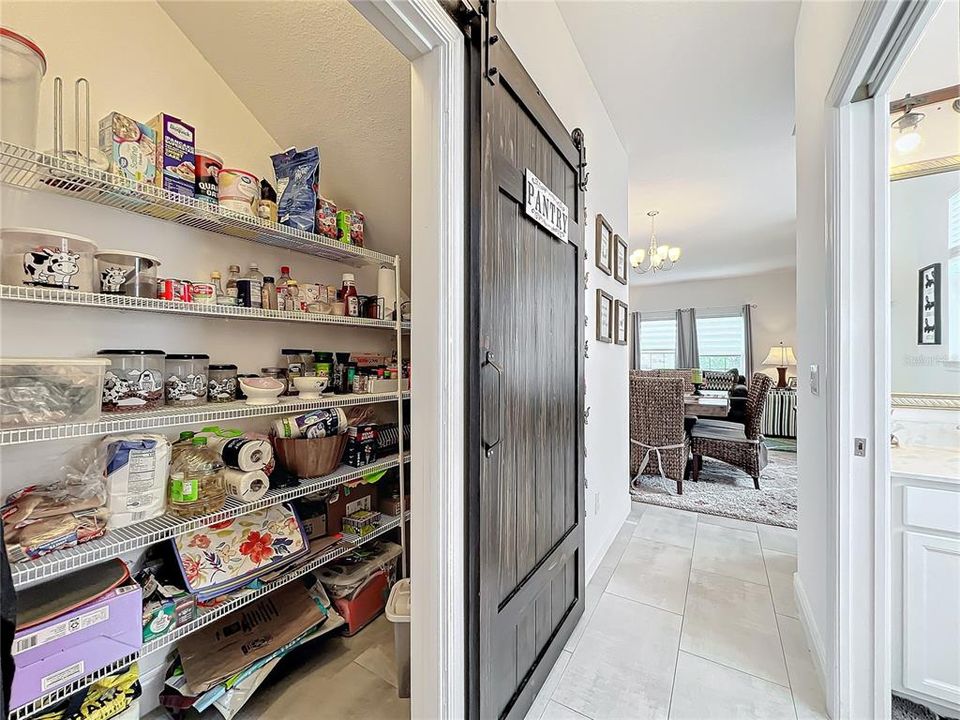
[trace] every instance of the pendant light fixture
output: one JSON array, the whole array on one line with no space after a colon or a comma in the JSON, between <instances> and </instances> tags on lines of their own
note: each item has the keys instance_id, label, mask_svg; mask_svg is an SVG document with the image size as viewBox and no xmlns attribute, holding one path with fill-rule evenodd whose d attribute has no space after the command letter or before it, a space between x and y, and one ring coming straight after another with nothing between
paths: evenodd
<instances>
[{"instance_id":1,"label":"pendant light fixture","mask_svg":"<svg viewBox=\"0 0 960 720\"><path fill-rule=\"evenodd\" d=\"M913 112L917 104L908 93L904 99L904 110L903 115L894 121L891 126L897 131L898 135L894 143L895 147L899 153L906 154L916 150L922 142L922 138L917 129L920 124L925 118L925 114L920 112Z\"/></svg>"},{"instance_id":2,"label":"pendant light fixture","mask_svg":"<svg viewBox=\"0 0 960 720\"><path fill-rule=\"evenodd\" d=\"M658 244L655 233L655 218L660 212L656 210L651 210L646 214L650 217L651 225L649 249L638 248L630 255L630 263L636 273L642 275L648 272L668 271L674 267L681 255L681 248Z\"/></svg>"}]
</instances>

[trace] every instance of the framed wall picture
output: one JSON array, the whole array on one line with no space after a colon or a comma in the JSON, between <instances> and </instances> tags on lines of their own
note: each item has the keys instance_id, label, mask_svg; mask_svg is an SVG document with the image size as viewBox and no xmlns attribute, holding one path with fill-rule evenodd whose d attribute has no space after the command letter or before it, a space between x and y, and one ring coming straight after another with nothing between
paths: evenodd
<instances>
[{"instance_id":1,"label":"framed wall picture","mask_svg":"<svg viewBox=\"0 0 960 720\"><path fill-rule=\"evenodd\" d=\"M596 305L596 337L599 342L611 343L613 340L613 317L614 309L612 296L597 288Z\"/></svg>"},{"instance_id":2,"label":"framed wall picture","mask_svg":"<svg viewBox=\"0 0 960 720\"><path fill-rule=\"evenodd\" d=\"M595 263L598 268L608 275L612 275L612 263L611 259L613 248L613 231L611 226L599 212L596 217L596 242Z\"/></svg>"},{"instance_id":3,"label":"framed wall picture","mask_svg":"<svg viewBox=\"0 0 960 720\"><path fill-rule=\"evenodd\" d=\"M941 345L941 291L940 287L941 271L941 263L934 263L919 270L918 307L918 345Z\"/></svg>"},{"instance_id":4,"label":"framed wall picture","mask_svg":"<svg viewBox=\"0 0 960 720\"><path fill-rule=\"evenodd\" d=\"M627 285L627 265L628 261L627 256L628 246L626 241L618 235L614 235L614 276L617 281L624 285Z\"/></svg>"},{"instance_id":5,"label":"framed wall picture","mask_svg":"<svg viewBox=\"0 0 960 720\"><path fill-rule=\"evenodd\" d=\"M628 345L627 335L628 315L628 305L625 303L616 299L615 304L615 318L614 339L616 345Z\"/></svg>"}]
</instances>

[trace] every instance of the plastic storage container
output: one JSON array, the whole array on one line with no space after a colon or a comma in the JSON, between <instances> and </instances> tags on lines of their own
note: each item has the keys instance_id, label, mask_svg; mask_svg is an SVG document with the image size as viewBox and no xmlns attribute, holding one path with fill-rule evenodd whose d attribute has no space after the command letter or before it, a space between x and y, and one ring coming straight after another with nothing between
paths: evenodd
<instances>
[{"instance_id":1,"label":"plastic storage container","mask_svg":"<svg viewBox=\"0 0 960 720\"><path fill-rule=\"evenodd\" d=\"M385 610L386 617L394 625L395 643L395 662L397 674L398 696L402 698L410 698L410 578L399 580L391 590Z\"/></svg>"},{"instance_id":2,"label":"plastic storage container","mask_svg":"<svg viewBox=\"0 0 960 720\"><path fill-rule=\"evenodd\" d=\"M30 39L6 27L0 27L0 109L0 129L4 141L31 148L36 148L38 118L41 82L46 70L46 59L40 47Z\"/></svg>"},{"instance_id":3,"label":"plastic storage container","mask_svg":"<svg viewBox=\"0 0 960 720\"><path fill-rule=\"evenodd\" d=\"M216 403L230 402L235 401L238 387L237 366L233 364L211 364L208 368L209 377L208 384L208 401Z\"/></svg>"},{"instance_id":4,"label":"plastic storage container","mask_svg":"<svg viewBox=\"0 0 960 720\"><path fill-rule=\"evenodd\" d=\"M0 429L10 429L66 423L84 423L95 422L99 419L104 371L109 364L109 360L98 358L81 359L73 358L1 358L0 363Z\"/></svg>"},{"instance_id":5,"label":"plastic storage container","mask_svg":"<svg viewBox=\"0 0 960 720\"><path fill-rule=\"evenodd\" d=\"M0 232L0 244L2 248L2 283L9 285L21 285L76 290L87 292L94 292L94 256L98 246L92 241L77 235L39 228L3 228Z\"/></svg>"},{"instance_id":6,"label":"plastic storage container","mask_svg":"<svg viewBox=\"0 0 960 720\"><path fill-rule=\"evenodd\" d=\"M116 250L102 250L95 254L98 289L101 293L126 295L136 297L157 298L157 269L161 264L158 258L146 254Z\"/></svg>"},{"instance_id":7,"label":"plastic storage container","mask_svg":"<svg viewBox=\"0 0 960 720\"><path fill-rule=\"evenodd\" d=\"M207 402L209 356L205 354L167 354L165 365L165 400L168 405L182 407L203 404Z\"/></svg>"},{"instance_id":8,"label":"plastic storage container","mask_svg":"<svg viewBox=\"0 0 960 720\"><path fill-rule=\"evenodd\" d=\"M104 377L102 395L102 408L104 412L144 412L158 409L164 405L164 388L165 352L158 350L127 349L101 350L97 354L110 362Z\"/></svg>"},{"instance_id":9,"label":"plastic storage container","mask_svg":"<svg viewBox=\"0 0 960 720\"><path fill-rule=\"evenodd\" d=\"M400 545L384 542L375 544L369 553L356 553L337 563L323 568L315 573L333 600L335 607L348 623L347 636L353 635L378 616L384 609L390 587L394 581L397 560L401 553Z\"/></svg>"},{"instance_id":10,"label":"plastic storage container","mask_svg":"<svg viewBox=\"0 0 960 720\"><path fill-rule=\"evenodd\" d=\"M171 513L184 518L196 517L219 511L224 506L226 497L226 486L223 461L216 451L207 447L207 437L199 436L191 439L191 447L182 450L170 468L169 496L169 508Z\"/></svg>"}]
</instances>

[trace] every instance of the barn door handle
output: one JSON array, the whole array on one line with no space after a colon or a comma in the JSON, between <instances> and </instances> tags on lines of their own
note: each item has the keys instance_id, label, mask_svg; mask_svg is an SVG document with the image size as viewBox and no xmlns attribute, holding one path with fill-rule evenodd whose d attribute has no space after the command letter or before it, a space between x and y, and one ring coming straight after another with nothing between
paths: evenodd
<instances>
[{"instance_id":1,"label":"barn door handle","mask_svg":"<svg viewBox=\"0 0 960 720\"><path fill-rule=\"evenodd\" d=\"M497 422L497 431L496 440L491 443L484 438L482 442L486 458L492 456L494 450L502 441L501 413L502 407L502 367L495 362L494 355L491 351L487 351L485 357L482 367L489 365L497 372L497 404L496 408ZM485 430L486 424L486 419L484 416L482 426Z\"/></svg>"}]
</instances>

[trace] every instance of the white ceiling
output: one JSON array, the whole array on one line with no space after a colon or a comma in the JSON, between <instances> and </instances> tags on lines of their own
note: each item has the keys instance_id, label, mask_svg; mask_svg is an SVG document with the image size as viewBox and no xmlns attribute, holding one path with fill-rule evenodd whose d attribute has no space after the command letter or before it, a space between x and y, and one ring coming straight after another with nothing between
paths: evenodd
<instances>
[{"instance_id":1,"label":"white ceiling","mask_svg":"<svg viewBox=\"0 0 960 720\"><path fill-rule=\"evenodd\" d=\"M659 242L682 247L684 255L679 265L671 272L630 278L635 283L742 275L795 265L795 203L793 41L800 2L627 2L560 0L559 8L630 158L630 249L647 246L649 239L648 209L658 209L657 234Z\"/></svg>"},{"instance_id":2,"label":"white ceiling","mask_svg":"<svg viewBox=\"0 0 960 720\"><path fill-rule=\"evenodd\" d=\"M907 59L893 83L890 92L891 100L900 99L908 93L915 95L960 83L960 3L956 0L947 0L941 6L925 28L919 42Z\"/></svg>"},{"instance_id":3,"label":"white ceiling","mask_svg":"<svg viewBox=\"0 0 960 720\"><path fill-rule=\"evenodd\" d=\"M343 208L354 208L366 213L367 244L378 251L409 256L410 214L410 63L345 0L321 2L285 2L273 0L228 4L212 0L161 0L161 6L282 148L319 146L322 162L320 192Z\"/></svg>"}]
</instances>

